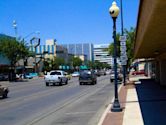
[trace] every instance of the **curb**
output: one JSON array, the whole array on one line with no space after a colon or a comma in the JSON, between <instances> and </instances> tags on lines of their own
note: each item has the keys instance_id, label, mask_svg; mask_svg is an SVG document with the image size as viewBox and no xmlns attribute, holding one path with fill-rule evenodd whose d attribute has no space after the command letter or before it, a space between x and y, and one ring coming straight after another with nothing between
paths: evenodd
<instances>
[{"instance_id":1,"label":"curb","mask_svg":"<svg viewBox=\"0 0 166 125\"><path fill-rule=\"evenodd\" d=\"M110 113L110 109L112 105L112 104L111 102L107 107L100 119L98 124L96 125L102 125L106 116L109 111ZM123 83L122 83L119 88L118 90L118 94L119 93L123 85ZM114 98L114 96L111 101L112 102L113 102Z\"/></svg>"}]
</instances>

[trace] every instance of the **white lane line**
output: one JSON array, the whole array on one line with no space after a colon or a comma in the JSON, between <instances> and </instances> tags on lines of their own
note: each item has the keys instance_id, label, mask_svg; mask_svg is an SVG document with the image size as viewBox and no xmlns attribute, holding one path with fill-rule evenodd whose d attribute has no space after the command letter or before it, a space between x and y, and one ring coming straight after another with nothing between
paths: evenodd
<instances>
[{"instance_id":1,"label":"white lane line","mask_svg":"<svg viewBox=\"0 0 166 125\"><path fill-rule=\"evenodd\" d=\"M86 114L92 114L97 112L95 111L89 111L87 112L76 112L64 113L67 115L73 115Z\"/></svg>"}]
</instances>

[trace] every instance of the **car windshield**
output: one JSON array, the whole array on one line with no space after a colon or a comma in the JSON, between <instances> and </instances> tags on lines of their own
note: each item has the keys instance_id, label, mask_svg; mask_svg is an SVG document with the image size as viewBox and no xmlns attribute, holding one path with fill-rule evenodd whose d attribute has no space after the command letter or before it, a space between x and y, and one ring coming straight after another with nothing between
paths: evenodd
<instances>
[{"instance_id":1,"label":"car windshield","mask_svg":"<svg viewBox=\"0 0 166 125\"><path fill-rule=\"evenodd\" d=\"M50 75L61 75L61 72L51 72Z\"/></svg>"}]
</instances>

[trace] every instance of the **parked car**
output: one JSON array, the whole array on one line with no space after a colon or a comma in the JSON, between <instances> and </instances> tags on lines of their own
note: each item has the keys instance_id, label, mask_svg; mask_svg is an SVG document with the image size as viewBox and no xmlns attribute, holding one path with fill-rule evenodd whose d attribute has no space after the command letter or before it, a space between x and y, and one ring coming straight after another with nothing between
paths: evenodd
<instances>
[{"instance_id":1,"label":"parked car","mask_svg":"<svg viewBox=\"0 0 166 125\"><path fill-rule=\"evenodd\" d=\"M26 73L25 75L25 79L32 79L33 77L30 73Z\"/></svg>"},{"instance_id":2,"label":"parked car","mask_svg":"<svg viewBox=\"0 0 166 125\"><path fill-rule=\"evenodd\" d=\"M51 71L50 74L46 75L45 74L45 78L44 76L46 86L49 86L50 84L54 85L59 84L57 85L62 85L63 83L68 84L68 78L66 77L65 72L60 70L55 70L57 71Z\"/></svg>"},{"instance_id":3,"label":"parked car","mask_svg":"<svg viewBox=\"0 0 166 125\"><path fill-rule=\"evenodd\" d=\"M97 77L95 73L95 71L83 70L84 71L80 71L79 82L80 85L82 85L86 83L88 83L93 84L93 85L97 83Z\"/></svg>"},{"instance_id":4,"label":"parked car","mask_svg":"<svg viewBox=\"0 0 166 125\"><path fill-rule=\"evenodd\" d=\"M81 74L78 72L74 72L73 74L72 72L72 77L77 77Z\"/></svg>"},{"instance_id":5,"label":"parked car","mask_svg":"<svg viewBox=\"0 0 166 125\"><path fill-rule=\"evenodd\" d=\"M9 79L9 75L7 74L0 74L0 81L5 81Z\"/></svg>"},{"instance_id":6,"label":"parked car","mask_svg":"<svg viewBox=\"0 0 166 125\"><path fill-rule=\"evenodd\" d=\"M0 85L0 96L3 98L7 98L9 90L8 87Z\"/></svg>"},{"instance_id":7,"label":"parked car","mask_svg":"<svg viewBox=\"0 0 166 125\"><path fill-rule=\"evenodd\" d=\"M143 70L139 70L141 71L134 71L133 70L132 75L145 75L145 71Z\"/></svg>"},{"instance_id":8,"label":"parked car","mask_svg":"<svg viewBox=\"0 0 166 125\"><path fill-rule=\"evenodd\" d=\"M110 75L110 82L114 82L115 78L115 75L113 70ZM122 74L119 72L117 72L117 79L120 83L122 80Z\"/></svg>"}]
</instances>

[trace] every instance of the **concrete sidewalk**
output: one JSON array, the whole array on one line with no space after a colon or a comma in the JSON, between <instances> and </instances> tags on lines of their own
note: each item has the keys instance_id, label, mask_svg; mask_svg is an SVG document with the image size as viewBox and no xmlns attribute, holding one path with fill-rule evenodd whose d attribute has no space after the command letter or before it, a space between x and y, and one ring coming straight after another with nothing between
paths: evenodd
<instances>
[{"instance_id":1,"label":"concrete sidewalk","mask_svg":"<svg viewBox=\"0 0 166 125\"><path fill-rule=\"evenodd\" d=\"M119 91L119 98L120 104L124 111L120 112L112 112L110 111L112 104L110 104L107 108L100 121L98 125L165 125L166 123L166 118L163 117L166 115L166 88L160 86L160 85L149 79L146 77L139 76L130 78L130 82L125 86L121 86L120 90Z\"/></svg>"}]
</instances>

